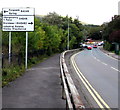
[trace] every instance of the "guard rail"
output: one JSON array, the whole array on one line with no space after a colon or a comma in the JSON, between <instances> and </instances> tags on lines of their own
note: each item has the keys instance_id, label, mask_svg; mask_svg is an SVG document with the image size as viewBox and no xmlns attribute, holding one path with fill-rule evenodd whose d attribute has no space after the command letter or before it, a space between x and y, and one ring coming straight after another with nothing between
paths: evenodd
<instances>
[{"instance_id":1,"label":"guard rail","mask_svg":"<svg viewBox=\"0 0 120 110\"><path fill-rule=\"evenodd\" d=\"M60 73L62 88L62 98L66 100L66 109L69 110L85 110L85 106L84 106L80 96L77 90L71 77L66 64L65 61L65 57L64 59L65 54L69 52L75 51L77 50L70 50L63 52L62 54L61 52L60 61L60 65L61 75Z\"/></svg>"}]
</instances>

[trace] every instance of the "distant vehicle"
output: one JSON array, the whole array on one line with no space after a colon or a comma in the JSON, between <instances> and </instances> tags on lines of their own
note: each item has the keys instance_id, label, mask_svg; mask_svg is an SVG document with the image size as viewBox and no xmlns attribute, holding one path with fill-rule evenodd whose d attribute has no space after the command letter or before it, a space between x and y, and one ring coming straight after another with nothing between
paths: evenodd
<instances>
[{"instance_id":1,"label":"distant vehicle","mask_svg":"<svg viewBox=\"0 0 120 110\"><path fill-rule=\"evenodd\" d=\"M87 48L87 45L86 44L82 44L83 49L84 48Z\"/></svg>"},{"instance_id":2,"label":"distant vehicle","mask_svg":"<svg viewBox=\"0 0 120 110\"><path fill-rule=\"evenodd\" d=\"M100 42L99 41L98 46L102 46L104 44L103 40L102 42Z\"/></svg>"},{"instance_id":3,"label":"distant vehicle","mask_svg":"<svg viewBox=\"0 0 120 110\"><path fill-rule=\"evenodd\" d=\"M102 46L102 43L98 43L98 46Z\"/></svg>"},{"instance_id":4,"label":"distant vehicle","mask_svg":"<svg viewBox=\"0 0 120 110\"><path fill-rule=\"evenodd\" d=\"M97 48L97 44L96 44L92 46L94 47L92 48Z\"/></svg>"},{"instance_id":5,"label":"distant vehicle","mask_svg":"<svg viewBox=\"0 0 120 110\"><path fill-rule=\"evenodd\" d=\"M82 44L83 47L87 46L85 45L87 44Z\"/></svg>"},{"instance_id":6,"label":"distant vehicle","mask_svg":"<svg viewBox=\"0 0 120 110\"><path fill-rule=\"evenodd\" d=\"M89 45L85 45L85 48L89 47L87 46Z\"/></svg>"},{"instance_id":7,"label":"distant vehicle","mask_svg":"<svg viewBox=\"0 0 120 110\"><path fill-rule=\"evenodd\" d=\"M87 49L90 50L93 48L91 46L87 46Z\"/></svg>"}]
</instances>

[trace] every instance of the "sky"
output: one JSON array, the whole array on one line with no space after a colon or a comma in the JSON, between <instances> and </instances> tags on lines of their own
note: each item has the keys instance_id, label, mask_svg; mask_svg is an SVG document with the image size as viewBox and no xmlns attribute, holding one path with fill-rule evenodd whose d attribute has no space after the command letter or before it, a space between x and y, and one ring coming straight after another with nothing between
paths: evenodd
<instances>
[{"instance_id":1,"label":"sky","mask_svg":"<svg viewBox=\"0 0 120 110\"><path fill-rule=\"evenodd\" d=\"M69 15L67 16L74 18L79 18L79 20L85 23L99 25L103 24L105 22L109 22L114 15L118 15L118 3L120 0L0 0L0 11L2 11L2 8L11 7L31 7L35 8L35 14L38 15L46 15L50 12L55 12L60 15L63 16Z\"/></svg>"}]
</instances>

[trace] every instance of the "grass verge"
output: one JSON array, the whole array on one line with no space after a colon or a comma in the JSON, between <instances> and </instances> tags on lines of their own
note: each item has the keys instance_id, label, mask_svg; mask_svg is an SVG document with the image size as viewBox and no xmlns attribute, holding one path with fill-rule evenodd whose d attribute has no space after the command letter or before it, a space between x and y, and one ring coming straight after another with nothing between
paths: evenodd
<instances>
[{"instance_id":1,"label":"grass verge","mask_svg":"<svg viewBox=\"0 0 120 110\"><path fill-rule=\"evenodd\" d=\"M21 76L25 73L25 66L23 63L21 66L17 65L11 65L13 64L9 65L9 66L2 69L2 87L3 87L9 84L9 82L13 81ZM33 57L28 60L28 68L30 68L36 64L40 63L41 62L50 57L51 56L45 55L44 55L37 57Z\"/></svg>"}]
</instances>

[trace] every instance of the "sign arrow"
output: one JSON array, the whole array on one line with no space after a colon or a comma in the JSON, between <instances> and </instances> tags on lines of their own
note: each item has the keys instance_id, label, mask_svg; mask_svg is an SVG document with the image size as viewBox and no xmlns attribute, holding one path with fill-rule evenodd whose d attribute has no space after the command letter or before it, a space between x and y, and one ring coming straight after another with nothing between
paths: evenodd
<instances>
[{"instance_id":1,"label":"sign arrow","mask_svg":"<svg viewBox=\"0 0 120 110\"><path fill-rule=\"evenodd\" d=\"M9 11L4 10L4 14L5 13Z\"/></svg>"},{"instance_id":2,"label":"sign arrow","mask_svg":"<svg viewBox=\"0 0 120 110\"><path fill-rule=\"evenodd\" d=\"M32 26L33 22L31 22L27 24L31 24Z\"/></svg>"}]
</instances>

